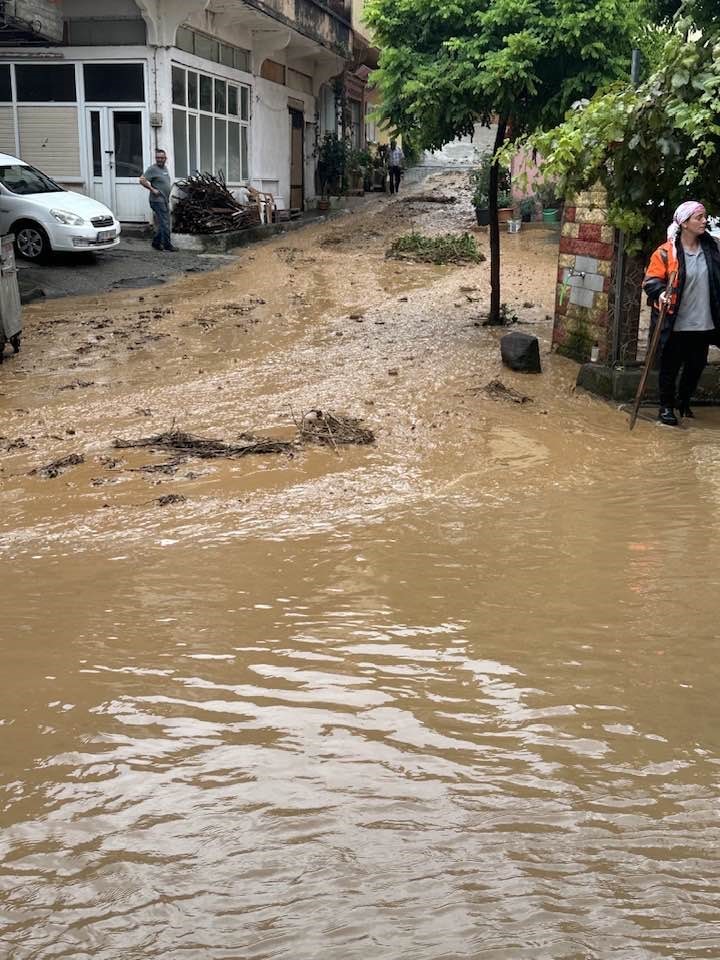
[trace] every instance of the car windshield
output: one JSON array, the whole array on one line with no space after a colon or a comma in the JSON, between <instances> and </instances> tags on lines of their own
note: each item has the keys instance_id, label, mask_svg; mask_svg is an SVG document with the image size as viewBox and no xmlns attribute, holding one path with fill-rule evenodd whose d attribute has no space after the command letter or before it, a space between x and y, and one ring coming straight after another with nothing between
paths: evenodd
<instances>
[{"instance_id":1,"label":"car windshield","mask_svg":"<svg viewBox=\"0 0 720 960\"><path fill-rule=\"evenodd\" d=\"M13 193L20 195L27 195L60 192L64 192L62 188L46 175L29 165L14 164L0 166L0 183Z\"/></svg>"}]
</instances>

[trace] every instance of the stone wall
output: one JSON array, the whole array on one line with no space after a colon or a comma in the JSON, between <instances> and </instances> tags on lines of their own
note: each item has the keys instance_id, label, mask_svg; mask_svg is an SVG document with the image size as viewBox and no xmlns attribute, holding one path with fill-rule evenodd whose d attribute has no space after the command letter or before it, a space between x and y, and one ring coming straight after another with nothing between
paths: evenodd
<instances>
[{"instance_id":1,"label":"stone wall","mask_svg":"<svg viewBox=\"0 0 720 960\"><path fill-rule=\"evenodd\" d=\"M614 265L616 250L616 230L607 223L606 197L601 187L581 194L565 204L561 233L553 340L558 352L582 362L588 360L594 343L598 343L601 360L607 359L612 349L612 318L610 296L614 275Z\"/></svg>"}]
</instances>

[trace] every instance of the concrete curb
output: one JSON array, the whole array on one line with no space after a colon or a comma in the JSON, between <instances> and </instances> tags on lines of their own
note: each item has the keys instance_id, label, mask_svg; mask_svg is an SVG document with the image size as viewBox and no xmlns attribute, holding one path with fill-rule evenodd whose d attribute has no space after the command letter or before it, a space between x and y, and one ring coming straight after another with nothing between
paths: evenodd
<instances>
[{"instance_id":1,"label":"concrete curb","mask_svg":"<svg viewBox=\"0 0 720 960\"><path fill-rule=\"evenodd\" d=\"M315 216L309 216L296 220L262 225L228 233L209 235L193 235L173 233L173 242L179 249L199 253L224 254L236 249L260 242L274 236L325 222L346 214L346 210L337 210Z\"/></svg>"},{"instance_id":2,"label":"concrete curb","mask_svg":"<svg viewBox=\"0 0 720 960\"><path fill-rule=\"evenodd\" d=\"M634 400L641 376L641 366L614 368L598 363L586 363L581 366L577 379L577 386L592 394L617 403L627 403ZM720 363L711 363L705 368L693 400L694 405L720 405ZM651 371L645 396L645 402L658 404L658 371Z\"/></svg>"}]
</instances>

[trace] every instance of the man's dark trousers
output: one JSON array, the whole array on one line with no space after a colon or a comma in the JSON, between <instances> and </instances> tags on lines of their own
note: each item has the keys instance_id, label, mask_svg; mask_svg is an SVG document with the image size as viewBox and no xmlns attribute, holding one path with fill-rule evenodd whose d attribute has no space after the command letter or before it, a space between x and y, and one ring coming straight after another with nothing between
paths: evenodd
<instances>
[{"instance_id":1,"label":"man's dark trousers","mask_svg":"<svg viewBox=\"0 0 720 960\"><path fill-rule=\"evenodd\" d=\"M171 227L169 206L169 202L162 196L160 197L151 197L150 201L150 205L155 217L156 229L156 234L153 241L153 246L159 249L168 249L172 246L171 239Z\"/></svg>"},{"instance_id":2,"label":"man's dark trousers","mask_svg":"<svg viewBox=\"0 0 720 960\"><path fill-rule=\"evenodd\" d=\"M391 194L399 192L399 188L401 176L401 168L398 166L390 166L389 170L390 190Z\"/></svg>"}]
</instances>

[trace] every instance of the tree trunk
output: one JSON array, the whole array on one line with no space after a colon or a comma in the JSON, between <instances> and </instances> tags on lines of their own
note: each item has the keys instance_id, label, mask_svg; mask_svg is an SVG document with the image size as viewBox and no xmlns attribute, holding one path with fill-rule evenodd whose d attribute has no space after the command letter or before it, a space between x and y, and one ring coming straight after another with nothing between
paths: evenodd
<instances>
[{"instance_id":1,"label":"tree trunk","mask_svg":"<svg viewBox=\"0 0 720 960\"><path fill-rule=\"evenodd\" d=\"M498 201L499 167L496 159L490 168L489 196L490 229L489 233L490 245L490 264L491 298L490 309L487 321L488 325L498 325L502 323L501 308L500 263L500 235L498 213ZM505 141L508 120L507 116L501 116L498 121L498 125L494 148L496 154Z\"/></svg>"}]
</instances>

